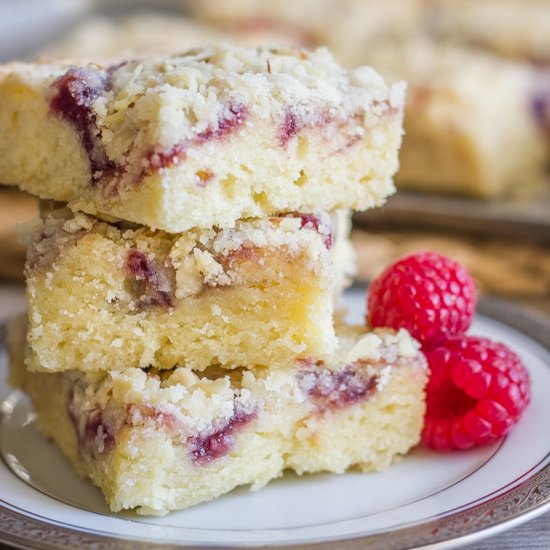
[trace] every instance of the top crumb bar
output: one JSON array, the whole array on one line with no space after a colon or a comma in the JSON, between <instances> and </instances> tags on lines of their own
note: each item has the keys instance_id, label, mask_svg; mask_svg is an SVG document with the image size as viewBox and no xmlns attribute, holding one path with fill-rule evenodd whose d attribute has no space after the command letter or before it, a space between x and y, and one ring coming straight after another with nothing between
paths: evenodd
<instances>
[{"instance_id":1,"label":"top crumb bar","mask_svg":"<svg viewBox=\"0 0 550 550\"><path fill-rule=\"evenodd\" d=\"M104 217L124 219L175 233L193 228L230 227L240 218L265 217L282 212L343 208L362 210L379 205L394 191L392 178L398 166L398 150L401 142L404 84L386 85L380 76L368 66L345 72L326 50L260 49L223 45L192 50L182 55L128 61L115 66L32 63L12 63L0 68L0 181L45 198L69 203L71 208Z\"/></svg>"}]
</instances>

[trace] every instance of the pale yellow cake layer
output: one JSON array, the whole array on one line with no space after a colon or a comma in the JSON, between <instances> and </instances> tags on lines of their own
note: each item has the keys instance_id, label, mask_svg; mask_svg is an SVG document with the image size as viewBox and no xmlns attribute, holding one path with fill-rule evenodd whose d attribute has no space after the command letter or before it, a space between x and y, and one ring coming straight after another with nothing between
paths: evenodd
<instances>
[{"instance_id":1,"label":"pale yellow cake layer","mask_svg":"<svg viewBox=\"0 0 550 550\"><path fill-rule=\"evenodd\" d=\"M364 61L371 63L388 78L403 78L408 81L409 89L406 105L405 129L406 133L400 157L401 167L396 180L398 187L487 198L507 194L541 182L548 157L548 142L541 114L537 116L534 104L535 99L541 92L541 78L539 73L531 67L460 46L445 45L427 40L415 40L392 45L387 43L365 50Z\"/></svg>"},{"instance_id":2,"label":"pale yellow cake layer","mask_svg":"<svg viewBox=\"0 0 550 550\"><path fill-rule=\"evenodd\" d=\"M0 68L0 180L47 199L68 202L73 209L124 219L175 233L193 228L230 227L240 218L262 218L288 211L306 212L344 208L363 210L380 205L394 190L392 178L398 167L398 150L401 143L404 83L387 86L375 71L365 66L348 72L340 67L326 50L256 49L222 45L193 50L182 56L143 59L111 66L34 63L11 63Z\"/></svg>"},{"instance_id":3,"label":"pale yellow cake layer","mask_svg":"<svg viewBox=\"0 0 550 550\"><path fill-rule=\"evenodd\" d=\"M222 230L196 230L180 234L170 234L138 226L133 228L106 223L83 214L73 217L65 210L31 223L26 274L29 323L29 368L50 371L74 369L85 371L151 366L164 369L182 365L201 370L216 363L228 368L244 365L286 366L297 357L321 356L334 351L336 343L332 322L334 271L331 254L332 240L330 218L327 214L284 217L238 222L235 228Z\"/></svg>"},{"instance_id":4,"label":"pale yellow cake layer","mask_svg":"<svg viewBox=\"0 0 550 550\"><path fill-rule=\"evenodd\" d=\"M396 333L380 330L371 334L363 327L339 329L340 346L338 353L325 361L314 360L294 362L285 370L254 368L227 371L211 370L200 375L182 367L163 372L134 369L97 374L86 374L75 371L53 374L33 373L26 370L17 347L24 334L24 322L9 332L22 334L10 342L12 379L32 397L41 431L56 442L79 472L101 488L112 511L135 509L141 514L162 514L213 499L243 484L257 490L289 468L299 473L322 471L340 473L353 466L369 471L384 469L418 442L424 415L424 388L427 375L425 361L416 344L405 331Z\"/></svg>"}]
</instances>

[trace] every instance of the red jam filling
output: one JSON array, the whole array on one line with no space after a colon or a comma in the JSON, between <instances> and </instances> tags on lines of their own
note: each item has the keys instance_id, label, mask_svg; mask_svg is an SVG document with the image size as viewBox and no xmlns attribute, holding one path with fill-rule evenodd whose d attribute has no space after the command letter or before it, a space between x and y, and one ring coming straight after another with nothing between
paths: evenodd
<instances>
[{"instance_id":1,"label":"red jam filling","mask_svg":"<svg viewBox=\"0 0 550 550\"><path fill-rule=\"evenodd\" d=\"M169 308L175 306L175 298L173 286L166 267L161 266L154 260L146 254L136 249L132 249L128 251L126 259L126 271L129 278L134 284L131 288L133 293L136 297L135 303L141 306L158 306Z\"/></svg>"},{"instance_id":2,"label":"red jam filling","mask_svg":"<svg viewBox=\"0 0 550 550\"><path fill-rule=\"evenodd\" d=\"M70 69L52 84L56 91L50 102L50 108L57 116L71 123L77 131L90 162L93 185L100 183L102 177L117 170L115 163L109 159L101 141L93 105L97 98L109 88L109 74L90 67L82 68L75 67Z\"/></svg>"},{"instance_id":3,"label":"red jam filling","mask_svg":"<svg viewBox=\"0 0 550 550\"><path fill-rule=\"evenodd\" d=\"M252 420L256 416L256 412L246 412L236 406L233 414L223 426L210 433L193 437L190 441L191 449L191 458L194 463L199 464L207 464L216 459L228 454L233 447L234 443L234 434Z\"/></svg>"},{"instance_id":4,"label":"red jam filling","mask_svg":"<svg viewBox=\"0 0 550 550\"><path fill-rule=\"evenodd\" d=\"M309 367L299 373L299 384L301 388L316 404L319 409L323 410L347 407L367 398L376 390L377 376L367 373L365 369L355 363L347 366L342 370L335 372L319 365L314 365L310 363Z\"/></svg>"}]
</instances>

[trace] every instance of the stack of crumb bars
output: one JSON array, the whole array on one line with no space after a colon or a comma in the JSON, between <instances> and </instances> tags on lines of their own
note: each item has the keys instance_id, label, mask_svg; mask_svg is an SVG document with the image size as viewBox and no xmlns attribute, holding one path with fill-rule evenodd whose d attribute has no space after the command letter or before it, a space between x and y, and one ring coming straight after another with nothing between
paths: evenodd
<instances>
[{"instance_id":1,"label":"stack of crumb bars","mask_svg":"<svg viewBox=\"0 0 550 550\"><path fill-rule=\"evenodd\" d=\"M243 484L258 489L288 469L301 473L325 471L340 473L354 465L365 471L384 468L418 442L424 414L425 360L406 331L369 330L364 326L347 326L334 318L334 304L350 277L349 210L379 206L392 191L402 133L404 85L388 85L367 66L347 72L338 66L327 51L248 49L224 45L193 50L179 56L133 60L115 66L12 63L0 68L0 179L41 197L41 218L21 229L29 245L26 272L28 315L9 326L11 380L31 396L41 430L60 447L77 470L101 488L112 511L134 509L143 514L161 514L210 500Z\"/></svg>"}]
</instances>

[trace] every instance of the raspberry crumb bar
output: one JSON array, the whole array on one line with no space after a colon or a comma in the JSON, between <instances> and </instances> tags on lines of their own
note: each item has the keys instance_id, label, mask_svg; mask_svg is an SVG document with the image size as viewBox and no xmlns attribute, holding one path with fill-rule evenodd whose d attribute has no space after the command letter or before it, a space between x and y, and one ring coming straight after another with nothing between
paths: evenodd
<instances>
[{"instance_id":1,"label":"raspberry crumb bar","mask_svg":"<svg viewBox=\"0 0 550 550\"><path fill-rule=\"evenodd\" d=\"M200 375L182 367L167 371L133 369L89 374L75 371L53 374L27 372L18 357L17 342L24 338L24 321L10 330L15 353L11 354L12 377L31 396L42 432L55 441L80 473L101 488L112 511L135 508L139 514L162 514L212 499L242 484L258 489L290 468L299 473L326 471L340 473L353 465L367 471L386 468L395 457L405 453L418 442L423 422L426 375L425 361L415 341L405 332L378 331L369 333L362 327L339 329L340 348L336 355L325 361L306 359L289 363L287 369L244 368L231 371L208 370Z\"/></svg>"},{"instance_id":2,"label":"raspberry crumb bar","mask_svg":"<svg viewBox=\"0 0 550 550\"><path fill-rule=\"evenodd\" d=\"M251 49L225 45L188 51L185 55L128 61L114 66L12 63L0 68L0 182L16 185L41 197L66 202L75 210L121 218L173 233L193 228L230 227L240 218L262 218L282 212L328 210L339 208L365 209L379 205L394 191L392 179L398 165L397 157L402 133L404 83L387 86L376 72L366 67L345 72L323 48L310 53L291 49Z\"/></svg>"},{"instance_id":3,"label":"raspberry crumb bar","mask_svg":"<svg viewBox=\"0 0 550 550\"><path fill-rule=\"evenodd\" d=\"M296 214L259 220L238 221L234 228L221 230L194 230L179 234L171 234L125 223L110 224L83 214L72 215L65 208L27 226L30 243L26 267L27 297L29 308L29 367L53 372L70 369L86 371L151 366L163 369L181 365L200 370L216 363L229 368L245 365L285 365L298 356L320 356L334 351L336 344L332 322L334 271L331 253L333 239L329 215Z\"/></svg>"}]
</instances>

